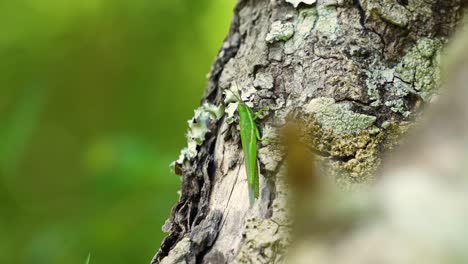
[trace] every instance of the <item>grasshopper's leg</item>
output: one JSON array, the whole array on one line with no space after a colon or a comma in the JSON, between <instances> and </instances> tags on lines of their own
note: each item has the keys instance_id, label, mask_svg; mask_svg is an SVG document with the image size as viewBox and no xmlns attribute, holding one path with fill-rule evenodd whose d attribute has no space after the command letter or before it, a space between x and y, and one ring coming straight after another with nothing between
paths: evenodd
<instances>
[{"instance_id":1,"label":"grasshopper's leg","mask_svg":"<svg viewBox=\"0 0 468 264\"><path fill-rule=\"evenodd\" d=\"M259 130L257 126L255 126L255 135L257 139L257 140L262 141L262 138L260 134Z\"/></svg>"},{"instance_id":2,"label":"grasshopper's leg","mask_svg":"<svg viewBox=\"0 0 468 264\"><path fill-rule=\"evenodd\" d=\"M271 141L267 138L263 138L260 134L258 127L257 126L255 135L256 137L258 142L260 142L262 146L266 146L266 145L270 144Z\"/></svg>"},{"instance_id":3,"label":"grasshopper's leg","mask_svg":"<svg viewBox=\"0 0 468 264\"><path fill-rule=\"evenodd\" d=\"M258 119L259 116L264 112L269 110L269 106L267 106L261 109L256 112L253 118L254 120Z\"/></svg>"}]
</instances>

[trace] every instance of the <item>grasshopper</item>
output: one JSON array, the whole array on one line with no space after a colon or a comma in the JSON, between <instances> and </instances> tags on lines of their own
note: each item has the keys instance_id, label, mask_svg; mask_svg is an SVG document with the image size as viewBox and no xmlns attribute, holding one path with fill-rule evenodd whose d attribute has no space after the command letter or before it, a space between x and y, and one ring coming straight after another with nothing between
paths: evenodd
<instances>
[{"instance_id":1,"label":"grasshopper","mask_svg":"<svg viewBox=\"0 0 468 264\"><path fill-rule=\"evenodd\" d=\"M243 102L239 95L232 93L238 105L237 110L239 115L240 135L244 157L248 186L250 206L251 208L256 200L259 196L259 177L257 159L258 154L257 143L261 138L260 133L255 121L261 113L268 108L262 109L255 114L252 109Z\"/></svg>"}]
</instances>

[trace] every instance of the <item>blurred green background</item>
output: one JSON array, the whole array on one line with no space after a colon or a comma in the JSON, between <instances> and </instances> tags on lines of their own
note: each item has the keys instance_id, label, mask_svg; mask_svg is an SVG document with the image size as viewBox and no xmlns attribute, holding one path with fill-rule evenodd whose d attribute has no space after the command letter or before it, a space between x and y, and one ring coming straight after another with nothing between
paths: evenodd
<instances>
[{"instance_id":1,"label":"blurred green background","mask_svg":"<svg viewBox=\"0 0 468 264\"><path fill-rule=\"evenodd\" d=\"M50 264L55 263L84 263L86 256L91 252L91 263L148 263L164 237L161 227L178 198L179 178L170 173L168 166L185 144L186 120L191 117L202 96L210 66L227 33L235 0L19 0L9 1L3 0L0 6L0 263Z\"/></svg>"}]
</instances>

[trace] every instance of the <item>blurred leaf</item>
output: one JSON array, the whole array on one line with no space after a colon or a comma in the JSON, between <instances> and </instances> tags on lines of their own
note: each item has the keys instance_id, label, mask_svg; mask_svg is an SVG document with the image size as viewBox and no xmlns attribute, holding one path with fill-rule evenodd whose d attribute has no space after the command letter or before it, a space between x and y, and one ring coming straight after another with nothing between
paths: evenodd
<instances>
[{"instance_id":1,"label":"blurred leaf","mask_svg":"<svg viewBox=\"0 0 468 264\"><path fill-rule=\"evenodd\" d=\"M86 260L85 264L90 264L91 254L89 253Z\"/></svg>"},{"instance_id":2,"label":"blurred leaf","mask_svg":"<svg viewBox=\"0 0 468 264\"><path fill-rule=\"evenodd\" d=\"M23 152L27 145L28 141L37 125L40 121L40 115L47 99L45 89L35 87L24 89L22 94L16 105L16 109L10 115L7 122L3 122L0 132L3 143L0 146L0 164L6 174L11 175L15 170Z\"/></svg>"},{"instance_id":3,"label":"blurred leaf","mask_svg":"<svg viewBox=\"0 0 468 264\"><path fill-rule=\"evenodd\" d=\"M185 144L186 122L198 105L206 84L206 75L228 29L235 0L163 0L159 1L143 0L128 1L124 0L17 0L0 2L0 57L0 203L2 210L0 217L0 263L29 263L40 264L83 263L83 253L91 248L100 254L93 254L93 263L144 263L149 261L164 236L161 227L178 198L180 179L169 172L168 166Z\"/></svg>"}]
</instances>

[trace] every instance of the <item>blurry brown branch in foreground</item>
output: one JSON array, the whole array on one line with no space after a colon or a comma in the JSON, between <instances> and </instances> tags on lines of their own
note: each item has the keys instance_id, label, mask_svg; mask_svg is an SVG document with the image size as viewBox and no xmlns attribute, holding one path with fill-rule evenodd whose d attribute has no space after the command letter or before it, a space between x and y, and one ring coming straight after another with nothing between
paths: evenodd
<instances>
[{"instance_id":1,"label":"blurry brown branch in foreground","mask_svg":"<svg viewBox=\"0 0 468 264\"><path fill-rule=\"evenodd\" d=\"M313 155L305 142L301 140L303 138L301 128L306 126L300 123L300 121L291 119L282 130L282 134L283 142L286 147L286 159L288 171L288 177L289 183L293 191L293 193L297 195L296 199L299 199L307 193L314 193L319 191L319 178L315 176L316 171Z\"/></svg>"},{"instance_id":2,"label":"blurry brown branch in foreground","mask_svg":"<svg viewBox=\"0 0 468 264\"><path fill-rule=\"evenodd\" d=\"M314 131L307 131L307 127L304 122L299 119L290 118L282 130L282 142L284 145L287 170L287 178L291 194L289 198L291 217L293 220L293 226L292 235L297 239L307 239L308 236L324 236L330 238L351 228L361 216L364 211L362 206L355 207L341 201L345 197L349 198L351 194L343 190L339 190L335 188L335 184L326 177L326 171L320 166L320 162L315 158L316 146L312 145L317 141ZM350 202L354 202L352 197Z\"/></svg>"}]
</instances>

